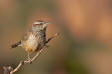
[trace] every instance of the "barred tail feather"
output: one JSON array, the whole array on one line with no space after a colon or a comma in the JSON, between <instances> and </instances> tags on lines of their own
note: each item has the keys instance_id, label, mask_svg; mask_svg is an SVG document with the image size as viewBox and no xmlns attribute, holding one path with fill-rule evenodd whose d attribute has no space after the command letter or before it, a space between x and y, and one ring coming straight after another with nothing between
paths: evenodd
<instances>
[{"instance_id":1,"label":"barred tail feather","mask_svg":"<svg viewBox=\"0 0 112 74\"><path fill-rule=\"evenodd\" d=\"M12 45L11 44L11 48L15 48L19 46L21 43L21 41L20 41L16 43Z\"/></svg>"}]
</instances>

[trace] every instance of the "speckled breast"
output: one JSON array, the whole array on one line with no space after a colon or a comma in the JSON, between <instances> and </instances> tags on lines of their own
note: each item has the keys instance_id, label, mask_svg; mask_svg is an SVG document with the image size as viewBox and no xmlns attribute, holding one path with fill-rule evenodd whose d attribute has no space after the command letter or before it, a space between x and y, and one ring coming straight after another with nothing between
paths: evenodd
<instances>
[{"instance_id":1,"label":"speckled breast","mask_svg":"<svg viewBox=\"0 0 112 74\"><path fill-rule=\"evenodd\" d=\"M22 46L26 51L30 52L39 51L37 50L41 49L41 47L43 47L46 41L46 38L45 31L38 31L40 32L30 33L27 39L22 42Z\"/></svg>"},{"instance_id":2,"label":"speckled breast","mask_svg":"<svg viewBox=\"0 0 112 74\"><path fill-rule=\"evenodd\" d=\"M23 47L26 51L31 52L35 51L36 47L37 49L38 43L37 39L34 34L30 34L27 40L23 41L22 44Z\"/></svg>"}]
</instances>

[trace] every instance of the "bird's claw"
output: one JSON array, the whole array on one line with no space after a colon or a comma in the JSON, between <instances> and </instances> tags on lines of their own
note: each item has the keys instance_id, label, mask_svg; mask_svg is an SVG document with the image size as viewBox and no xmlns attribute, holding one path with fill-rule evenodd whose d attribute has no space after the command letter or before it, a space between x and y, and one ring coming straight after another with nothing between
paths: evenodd
<instances>
[{"instance_id":1,"label":"bird's claw","mask_svg":"<svg viewBox=\"0 0 112 74\"><path fill-rule=\"evenodd\" d=\"M27 61L30 63L28 64L32 64L32 60L28 58Z\"/></svg>"}]
</instances>

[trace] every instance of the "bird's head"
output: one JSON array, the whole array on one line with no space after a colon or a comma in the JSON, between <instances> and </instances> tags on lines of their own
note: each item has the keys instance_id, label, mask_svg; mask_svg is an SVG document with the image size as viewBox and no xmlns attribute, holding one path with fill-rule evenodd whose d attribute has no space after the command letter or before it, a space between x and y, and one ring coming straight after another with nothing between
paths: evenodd
<instances>
[{"instance_id":1,"label":"bird's head","mask_svg":"<svg viewBox=\"0 0 112 74\"><path fill-rule=\"evenodd\" d=\"M46 29L48 24L49 24L51 23L40 20L38 20L34 22L32 26L32 28L38 30L42 30Z\"/></svg>"}]
</instances>

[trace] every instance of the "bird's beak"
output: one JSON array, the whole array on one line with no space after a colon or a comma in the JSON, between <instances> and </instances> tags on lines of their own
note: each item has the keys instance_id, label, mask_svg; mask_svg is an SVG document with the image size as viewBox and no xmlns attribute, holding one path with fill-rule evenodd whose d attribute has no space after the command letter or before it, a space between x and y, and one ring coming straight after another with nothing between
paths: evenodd
<instances>
[{"instance_id":1,"label":"bird's beak","mask_svg":"<svg viewBox=\"0 0 112 74\"><path fill-rule=\"evenodd\" d=\"M50 22L47 22L45 23L46 25L51 24Z\"/></svg>"},{"instance_id":2,"label":"bird's beak","mask_svg":"<svg viewBox=\"0 0 112 74\"><path fill-rule=\"evenodd\" d=\"M48 22L45 22L45 25L43 26L47 27L48 24L52 24Z\"/></svg>"}]
</instances>

